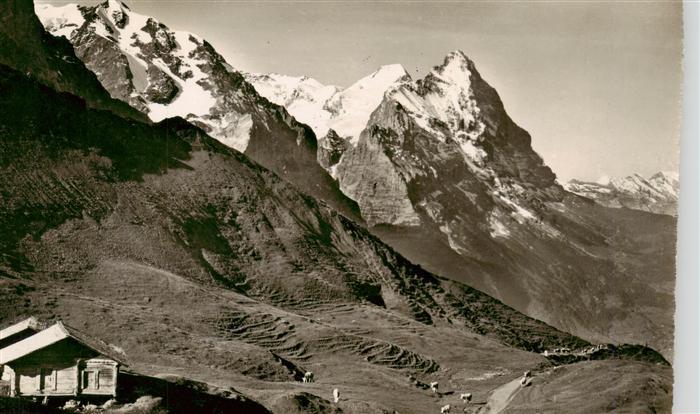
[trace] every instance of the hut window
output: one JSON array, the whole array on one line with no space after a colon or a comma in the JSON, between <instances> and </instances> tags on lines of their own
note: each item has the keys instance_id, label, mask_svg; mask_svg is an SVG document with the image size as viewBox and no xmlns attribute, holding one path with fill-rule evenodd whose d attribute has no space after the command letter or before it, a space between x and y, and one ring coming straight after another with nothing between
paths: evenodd
<instances>
[{"instance_id":1,"label":"hut window","mask_svg":"<svg viewBox=\"0 0 700 414\"><path fill-rule=\"evenodd\" d=\"M82 379L83 381L82 388L85 389L98 389L99 387L97 376L97 372L95 371L85 371L84 370Z\"/></svg>"}]
</instances>

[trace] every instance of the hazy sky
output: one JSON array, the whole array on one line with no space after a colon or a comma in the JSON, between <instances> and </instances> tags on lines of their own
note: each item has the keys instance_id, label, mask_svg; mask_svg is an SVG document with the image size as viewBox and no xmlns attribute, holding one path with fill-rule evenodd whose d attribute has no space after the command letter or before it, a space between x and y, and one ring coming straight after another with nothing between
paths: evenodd
<instances>
[{"instance_id":1,"label":"hazy sky","mask_svg":"<svg viewBox=\"0 0 700 414\"><path fill-rule=\"evenodd\" d=\"M346 86L384 64L401 63L413 76L422 76L433 66L439 64L448 52L459 48L474 60L482 76L498 90L510 116L532 134L534 147L563 182L573 177L594 180L604 175L622 176L637 172L644 175L677 168L681 94L682 12L679 2L602 2L598 1L552 2L513 1L496 3L445 1L422 2L310 1L279 2L175 0L159 1L127 0L133 11L155 17L172 29L189 30L206 38L235 67L245 71L308 75L324 83Z\"/></svg>"}]
</instances>

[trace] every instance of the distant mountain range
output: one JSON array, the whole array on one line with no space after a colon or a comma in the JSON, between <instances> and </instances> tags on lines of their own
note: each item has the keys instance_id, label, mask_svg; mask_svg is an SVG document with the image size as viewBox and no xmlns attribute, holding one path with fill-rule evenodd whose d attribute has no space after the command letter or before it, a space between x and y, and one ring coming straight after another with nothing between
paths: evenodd
<instances>
[{"instance_id":1,"label":"distant mountain range","mask_svg":"<svg viewBox=\"0 0 700 414\"><path fill-rule=\"evenodd\" d=\"M593 200L600 204L608 207L619 208L623 207L655 213L677 216L679 185L678 172L660 172L646 178L636 174L624 178L608 180L607 182L589 182L577 180L571 180L564 186L567 190Z\"/></svg>"},{"instance_id":2,"label":"distant mountain range","mask_svg":"<svg viewBox=\"0 0 700 414\"><path fill-rule=\"evenodd\" d=\"M453 51L424 78L413 80L400 65L386 65L347 88L323 85L313 79L273 74L240 74L200 36L172 30L151 17L138 15L116 0L93 6L35 6L47 31L70 39L77 55L115 98L123 100L156 121L176 114L294 184L300 190L325 202L360 223L407 258L430 271L472 285L527 314L591 340L648 343L670 357L672 346L675 218L606 208L566 191L531 145L531 136L509 117L499 96L462 51Z\"/></svg>"}]
</instances>

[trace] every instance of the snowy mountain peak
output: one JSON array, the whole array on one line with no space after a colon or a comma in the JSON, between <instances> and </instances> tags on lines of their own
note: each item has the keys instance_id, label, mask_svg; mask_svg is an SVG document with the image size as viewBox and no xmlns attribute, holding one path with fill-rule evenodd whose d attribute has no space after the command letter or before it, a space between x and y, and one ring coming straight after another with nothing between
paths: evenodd
<instances>
[{"instance_id":1,"label":"snowy mountain peak","mask_svg":"<svg viewBox=\"0 0 700 414\"><path fill-rule=\"evenodd\" d=\"M299 77L275 74L245 74L246 79L252 84L260 95L277 104L284 105L295 118L311 127L319 139L323 139L332 130L339 136L355 145L361 131L365 128L371 114L381 102L386 92L399 83L411 80L402 64L383 65L368 76L364 77L345 89L331 85L324 85L316 80L305 76Z\"/></svg>"},{"instance_id":2,"label":"snowy mountain peak","mask_svg":"<svg viewBox=\"0 0 700 414\"><path fill-rule=\"evenodd\" d=\"M406 77L410 80L410 76L404 67L400 64L381 65L377 70L370 75L357 82L360 83L367 82L367 79L372 79L376 82L385 84L388 83L392 83L402 79L402 78Z\"/></svg>"},{"instance_id":3,"label":"snowy mountain peak","mask_svg":"<svg viewBox=\"0 0 700 414\"><path fill-rule=\"evenodd\" d=\"M471 61L465 53L460 49L457 49L448 53L446 56L445 60L447 61L451 61L456 59L459 60L466 62L471 62Z\"/></svg>"},{"instance_id":4,"label":"snowy mountain peak","mask_svg":"<svg viewBox=\"0 0 700 414\"><path fill-rule=\"evenodd\" d=\"M108 0L97 6L101 9L111 11L118 11L123 12L126 10L130 10L127 5L123 3L119 0Z\"/></svg>"},{"instance_id":5,"label":"snowy mountain peak","mask_svg":"<svg viewBox=\"0 0 700 414\"><path fill-rule=\"evenodd\" d=\"M73 45L76 53L96 75L113 97L124 101L148 115L154 121L180 116L196 124L227 145L243 152L248 145L252 124L251 117L240 108L234 109L233 101L224 102L222 96L230 88L228 76L239 76L230 72L230 67L216 51L201 38L189 32L172 30L152 17L141 15L132 11L119 0L109 0L91 7L72 4L60 7L37 3L34 10L47 30L54 35L67 37ZM231 106L224 110L219 105Z\"/></svg>"},{"instance_id":6,"label":"snowy mountain peak","mask_svg":"<svg viewBox=\"0 0 700 414\"><path fill-rule=\"evenodd\" d=\"M474 67L473 63L460 49L449 53L445 58L442 65L434 67L430 74L426 77L426 81L433 80L441 82L450 85L456 85L465 87L469 87L470 83L471 73Z\"/></svg>"},{"instance_id":7,"label":"snowy mountain peak","mask_svg":"<svg viewBox=\"0 0 700 414\"><path fill-rule=\"evenodd\" d=\"M335 93L342 89L332 85L324 85L315 79L305 76L293 76L274 73L264 74L247 73L243 75L253 84L259 94L265 97L270 101L276 104L285 106L294 115L294 111L289 108L302 101L310 103L316 103L320 107Z\"/></svg>"},{"instance_id":8,"label":"snowy mountain peak","mask_svg":"<svg viewBox=\"0 0 700 414\"><path fill-rule=\"evenodd\" d=\"M456 50L451 52L446 55L443 61L442 65L437 66L433 68L435 70L439 72L450 71L469 71L474 64L467 56L464 52L460 50Z\"/></svg>"},{"instance_id":9,"label":"snowy mountain peak","mask_svg":"<svg viewBox=\"0 0 700 414\"><path fill-rule=\"evenodd\" d=\"M435 66L425 78L418 80L411 88L416 93L426 99L430 94L439 95L440 100L444 99L451 100L450 104L455 108L463 107L467 102L468 98L473 95L471 91L471 84L472 76L476 71L473 63L462 51L458 50L447 54L441 65Z\"/></svg>"},{"instance_id":10,"label":"snowy mountain peak","mask_svg":"<svg viewBox=\"0 0 700 414\"><path fill-rule=\"evenodd\" d=\"M449 136L458 143L464 154L471 162L478 164L483 160L485 153L477 144L485 129L485 125L481 120L481 111L475 98L471 87L473 64L462 51L456 51L448 54L445 58L443 64L435 67L426 77L415 82L406 82L392 92L391 98L400 105L408 113L421 128L431 133L439 139L444 141Z\"/></svg>"},{"instance_id":11,"label":"snowy mountain peak","mask_svg":"<svg viewBox=\"0 0 700 414\"><path fill-rule=\"evenodd\" d=\"M349 87L329 99L324 108L332 114L328 127L333 130L340 136L349 140L352 145L356 145L360 134L367 125L371 114L379 105L382 101L386 92L390 90L400 83L410 81L410 76L402 65L398 64L384 65L371 74L359 80Z\"/></svg>"}]
</instances>

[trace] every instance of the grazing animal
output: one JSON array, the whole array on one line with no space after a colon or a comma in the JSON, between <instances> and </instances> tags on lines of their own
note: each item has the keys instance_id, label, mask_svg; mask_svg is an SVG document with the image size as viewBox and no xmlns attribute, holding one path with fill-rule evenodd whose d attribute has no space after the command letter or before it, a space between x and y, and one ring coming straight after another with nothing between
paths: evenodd
<instances>
[{"instance_id":1,"label":"grazing animal","mask_svg":"<svg viewBox=\"0 0 700 414\"><path fill-rule=\"evenodd\" d=\"M451 409L451 407L448 403L447 405L441 407L441 414L449 414Z\"/></svg>"},{"instance_id":2,"label":"grazing animal","mask_svg":"<svg viewBox=\"0 0 700 414\"><path fill-rule=\"evenodd\" d=\"M338 388L335 388L333 391L333 393L334 403L338 403L339 401L340 396Z\"/></svg>"},{"instance_id":3,"label":"grazing animal","mask_svg":"<svg viewBox=\"0 0 700 414\"><path fill-rule=\"evenodd\" d=\"M438 382L431 382L430 385L430 389L434 392L432 393L437 393L439 385Z\"/></svg>"},{"instance_id":4,"label":"grazing animal","mask_svg":"<svg viewBox=\"0 0 700 414\"><path fill-rule=\"evenodd\" d=\"M529 371L524 372L523 376L526 378L529 378L531 375L531 371L527 370Z\"/></svg>"},{"instance_id":5,"label":"grazing animal","mask_svg":"<svg viewBox=\"0 0 700 414\"><path fill-rule=\"evenodd\" d=\"M467 402L468 403L471 401L472 395L471 393L464 393L460 394L460 399Z\"/></svg>"},{"instance_id":6,"label":"grazing animal","mask_svg":"<svg viewBox=\"0 0 700 414\"><path fill-rule=\"evenodd\" d=\"M314 382L314 375L312 372L308 371L304 373L303 382L306 383L310 383Z\"/></svg>"},{"instance_id":7,"label":"grazing animal","mask_svg":"<svg viewBox=\"0 0 700 414\"><path fill-rule=\"evenodd\" d=\"M528 378L523 377L522 379L521 377L520 384L521 386L525 386L528 380L526 379Z\"/></svg>"}]
</instances>

